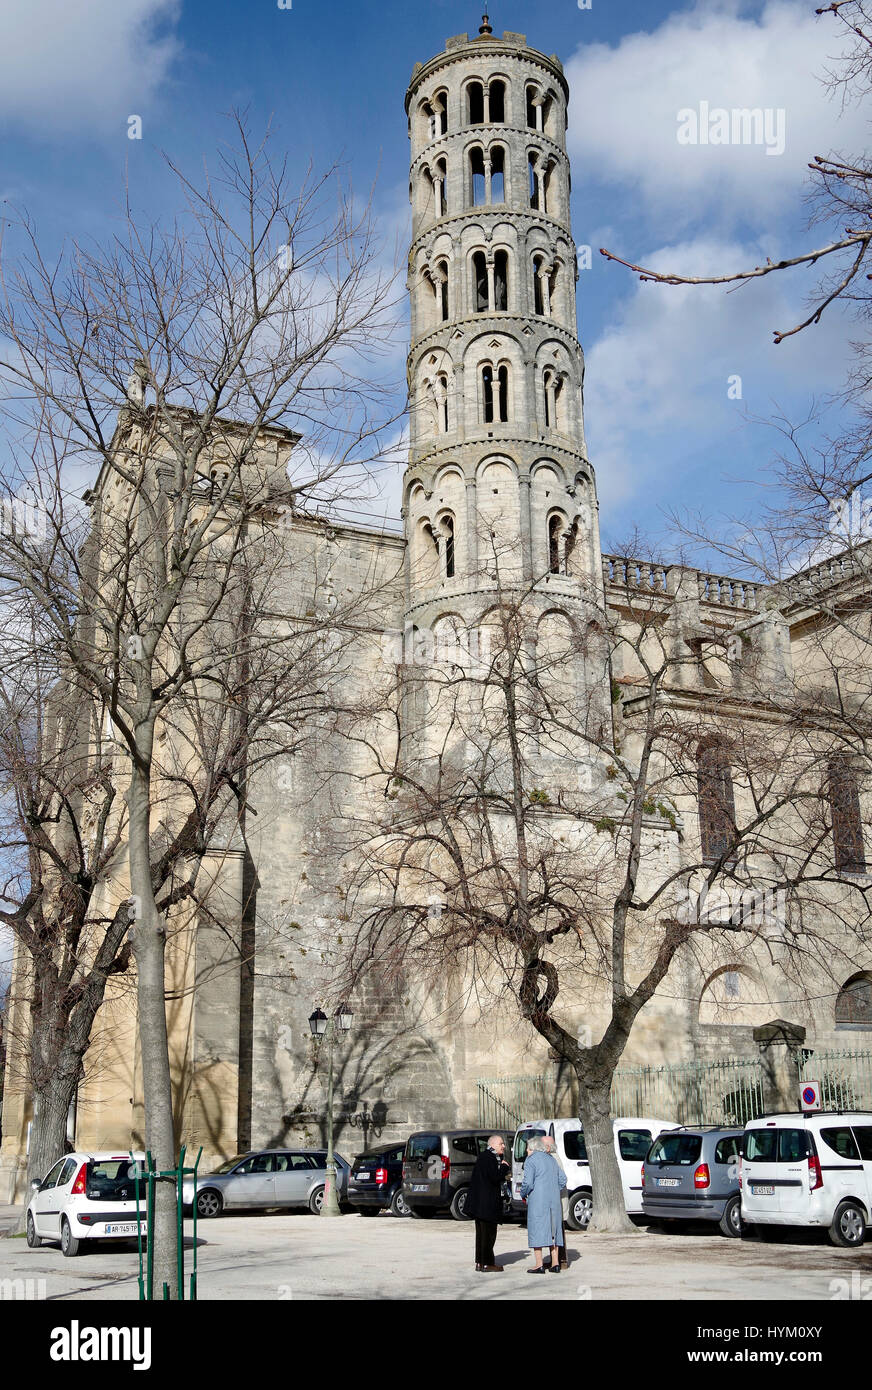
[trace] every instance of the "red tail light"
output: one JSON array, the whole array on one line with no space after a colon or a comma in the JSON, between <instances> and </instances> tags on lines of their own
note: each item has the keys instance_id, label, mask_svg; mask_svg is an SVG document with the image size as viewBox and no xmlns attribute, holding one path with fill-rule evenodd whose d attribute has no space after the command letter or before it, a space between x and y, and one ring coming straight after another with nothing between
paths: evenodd
<instances>
[{"instance_id":1,"label":"red tail light","mask_svg":"<svg viewBox=\"0 0 872 1390\"><path fill-rule=\"evenodd\" d=\"M442 1180L446 1180L449 1178L450 1170L450 1161L448 1157L442 1154L441 1159L442 1166L441 1175Z\"/></svg>"},{"instance_id":2,"label":"red tail light","mask_svg":"<svg viewBox=\"0 0 872 1390\"><path fill-rule=\"evenodd\" d=\"M86 1185L87 1163L84 1163L80 1168L71 1189L73 1195L85 1195L86 1191Z\"/></svg>"},{"instance_id":3,"label":"red tail light","mask_svg":"<svg viewBox=\"0 0 872 1390\"><path fill-rule=\"evenodd\" d=\"M645 1186L645 1168L644 1163L641 1168L641 1183L643 1190Z\"/></svg>"},{"instance_id":4,"label":"red tail light","mask_svg":"<svg viewBox=\"0 0 872 1390\"><path fill-rule=\"evenodd\" d=\"M814 1191L823 1187L823 1181L821 1167L819 1159L815 1156L809 1156L808 1161L808 1165L810 1180L810 1191Z\"/></svg>"},{"instance_id":5,"label":"red tail light","mask_svg":"<svg viewBox=\"0 0 872 1390\"><path fill-rule=\"evenodd\" d=\"M387 1168L383 1167L376 1168L375 1179L377 1185L385 1185L388 1180L388 1173Z\"/></svg>"},{"instance_id":6,"label":"red tail light","mask_svg":"<svg viewBox=\"0 0 872 1390\"><path fill-rule=\"evenodd\" d=\"M742 1161L741 1156L738 1161L738 1185L741 1190L743 1184L742 1165Z\"/></svg>"},{"instance_id":7,"label":"red tail light","mask_svg":"<svg viewBox=\"0 0 872 1390\"><path fill-rule=\"evenodd\" d=\"M710 1173L708 1164L704 1163L698 1166L694 1174L694 1184L695 1188L700 1189L707 1188L710 1184Z\"/></svg>"}]
</instances>

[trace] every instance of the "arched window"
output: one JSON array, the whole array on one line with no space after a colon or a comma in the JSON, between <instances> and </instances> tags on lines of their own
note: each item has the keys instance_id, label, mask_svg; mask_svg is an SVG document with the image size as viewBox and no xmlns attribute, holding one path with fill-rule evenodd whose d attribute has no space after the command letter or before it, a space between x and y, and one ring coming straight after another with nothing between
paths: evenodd
<instances>
[{"instance_id":1,"label":"arched window","mask_svg":"<svg viewBox=\"0 0 872 1390\"><path fill-rule=\"evenodd\" d=\"M544 311L544 301L542 275L544 263L544 256L536 254L533 258L533 286L534 314L543 315Z\"/></svg>"},{"instance_id":2,"label":"arched window","mask_svg":"<svg viewBox=\"0 0 872 1390\"><path fill-rule=\"evenodd\" d=\"M504 250L497 250L494 254L494 309L498 311L507 311L508 307L508 252Z\"/></svg>"},{"instance_id":3,"label":"arched window","mask_svg":"<svg viewBox=\"0 0 872 1390\"><path fill-rule=\"evenodd\" d=\"M541 194L540 211L547 213L553 213L556 204L554 196L555 178L554 174L555 166L552 161L545 165L541 178Z\"/></svg>"},{"instance_id":4,"label":"arched window","mask_svg":"<svg viewBox=\"0 0 872 1390\"><path fill-rule=\"evenodd\" d=\"M529 85L526 89L526 120L528 128L535 129L539 128L537 121L537 107L535 103L535 98L539 95L536 86Z\"/></svg>"},{"instance_id":5,"label":"arched window","mask_svg":"<svg viewBox=\"0 0 872 1390\"><path fill-rule=\"evenodd\" d=\"M540 179L537 164L537 156L531 152L528 157L529 192L531 208L538 209L540 204Z\"/></svg>"},{"instance_id":6,"label":"arched window","mask_svg":"<svg viewBox=\"0 0 872 1390\"><path fill-rule=\"evenodd\" d=\"M506 202L505 187L505 152L501 146L494 146L490 148L491 170L491 202L496 203L502 203Z\"/></svg>"},{"instance_id":7,"label":"arched window","mask_svg":"<svg viewBox=\"0 0 872 1390\"><path fill-rule=\"evenodd\" d=\"M485 253L481 251L475 251L472 257L473 283L474 292L473 297L475 312L487 312L489 307L487 266Z\"/></svg>"},{"instance_id":8,"label":"arched window","mask_svg":"<svg viewBox=\"0 0 872 1390\"><path fill-rule=\"evenodd\" d=\"M447 165L445 159L436 161L434 181L435 201L435 216L440 217L446 215L448 211L447 198Z\"/></svg>"},{"instance_id":9,"label":"arched window","mask_svg":"<svg viewBox=\"0 0 872 1390\"><path fill-rule=\"evenodd\" d=\"M844 984L839 992L835 1007L835 1023L844 1027L872 1027L872 975L866 972L862 972L855 975Z\"/></svg>"},{"instance_id":10,"label":"arched window","mask_svg":"<svg viewBox=\"0 0 872 1390\"><path fill-rule=\"evenodd\" d=\"M554 515L548 521L548 541L549 569L550 573L557 574L561 572L560 553L560 538L563 527L563 519L558 515Z\"/></svg>"},{"instance_id":11,"label":"arched window","mask_svg":"<svg viewBox=\"0 0 872 1390\"><path fill-rule=\"evenodd\" d=\"M491 123L505 123L505 83L500 80L492 80L489 84L489 118Z\"/></svg>"},{"instance_id":12,"label":"arched window","mask_svg":"<svg viewBox=\"0 0 872 1390\"><path fill-rule=\"evenodd\" d=\"M483 417L485 423L506 423L508 419L508 398L509 380L508 365L500 364L496 369L492 363L483 363L481 370Z\"/></svg>"},{"instance_id":13,"label":"arched window","mask_svg":"<svg viewBox=\"0 0 872 1390\"><path fill-rule=\"evenodd\" d=\"M484 91L481 82L471 82L467 88L467 100L468 120L469 124L482 124L484 120Z\"/></svg>"},{"instance_id":14,"label":"arched window","mask_svg":"<svg viewBox=\"0 0 872 1390\"><path fill-rule=\"evenodd\" d=\"M830 759L828 765L828 792L831 814L835 864L838 873L866 873L864 840L856 773L843 754Z\"/></svg>"},{"instance_id":15,"label":"arched window","mask_svg":"<svg viewBox=\"0 0 872 1390\"><path fill-rule=\"evenodd\" d=\"M727 855L735 840L735 809L732 776L728 750L721 742L713 741L700 745L697 754L698 804L702 860L707 863L712 863Z\"/></svg>"},{"instance_id":16,"label":"arched window","mask_svg":"<svg viewBox=\"0 0 872 1390\"><path fill-rule=\"evenodd\" d=\"M453 516L449 514L442 520L442 527L445 540L445 571L447 579L455 576L455 525Z\"/></svg>"},{"instance_id":17,"label":"arched window","mask_svg":"<svg viewBox=\"0 0 872 1390\"><path fill-rule=\"evenodd\" d=\"M447 134L448 128L447 108L448 102L447 91L441 90L434 94L432 104L434 115L434 138Z\"/></svg>"},{"instance_id":18,"label":"arched window","mask_svg":"<svg viewBox=\"0 0 872 1390\"><path fill-rule=\"evenodd\" d=\"M562 422L562 404L561 400L563 385L563 380L558 373L549 367L544 370L543 381L545 412L545 428L558 429Z\"/></svg>"},{"instance_id":19,"label":"arched window","mask_svg":"<svg viewBox=\"0 0 872 1390\"><path fill-rule=\"evenodd\" d=\"M448 381L447 375L443 373L438 375L436 379L436 395L438 428L441 433L449 433L449 404Z\"/></svg>"},{"instance_id":20,"label":"arched window","mask_svg":"<svg viewBox=\"0 0 872 1390\"><path fill-rule=\"evenodd\" d=\"M477 147L469 153L469 201L472 206L480 206L485 204L486 195L484 157L482 149Z\"/></svg>"},{"instance_id":21,"label":"arched window","mask_svg":"<svg viewBox=\"0 0 872 1390\"><path fill-rule=\"evenodd\" d=\"M441 261L436 264L435 270L436 278L436 295L440 321L444 322L448 320L449 316L448 285L448 265L446 261Z\"/></svg>"}]
</instances>

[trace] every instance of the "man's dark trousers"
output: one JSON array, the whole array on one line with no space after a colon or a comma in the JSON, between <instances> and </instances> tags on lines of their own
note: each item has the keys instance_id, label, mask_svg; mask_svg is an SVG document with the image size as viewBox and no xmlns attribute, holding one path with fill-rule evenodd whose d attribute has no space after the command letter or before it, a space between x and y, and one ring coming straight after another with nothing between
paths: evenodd
<instances>
[{"instance_id":1,"label":"man's dark trousers","mask_svg":"<svg viewBox=\"0 0 872 1390\"><path fill-rule=\"evenodd\" d=\"M494 1249L498 1228L498 1223L494 1221L487 1221L476 1219L475 1224L476 1237L475 1242L475 1261L476 1265L491 1266L495 1263Z\"/></svg>"}]
</instances>

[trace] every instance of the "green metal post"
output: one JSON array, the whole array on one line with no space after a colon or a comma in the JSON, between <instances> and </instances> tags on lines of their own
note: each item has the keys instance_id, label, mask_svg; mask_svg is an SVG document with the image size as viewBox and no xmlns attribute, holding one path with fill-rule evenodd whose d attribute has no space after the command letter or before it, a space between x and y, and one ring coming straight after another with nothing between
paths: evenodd
<instances>
[{"instance_id":1,"label":"green metal post","mask_svg":"<svg viewBox=\"0 0 872 1390\"><path fill-rule=\"evenodd\" d=\"M135 1171L135 1187L137 1222L138 1262L138 1274L139 1300L144 1302L145 1296L143 1273L143 1257L140 1200L139 1190L140 1184L140 1176L138 1164L134 1159L131 1151L130 1155Z\"/></svg>"},{"instance_id":2,"label":"green metal post","mask_svg":"<svg viewBox=\"0 0 872 1390\"><path fill-rule=\"evenodd\" d=\"M147 1154L147 1163L148 1167L147 1176L147 1301L153 1301L154 1295L154 1270L153 1266L154 1244L154 1164L150 1150Z\"/></svg>"},{"instance_id":3,"label":"green metal post","mask_svg":"<svg viewBox=\"0 0 872 1390\"><path fill-rule=\"evenodd\" d=\"M182 1145L180 1149L175 1182L177 1229L177 1273L178 1295L179 1301L184 1301L184 1259L183 1226L182 1191L184 1157L186 1152L186 1146Z\"/></svg>"},{"instance_id":4,"label":"green metal post","mask_svg":"<svg viewBox=\"0 0 872 1390\"><path fill-rule=\"evenodd\" d=\"M192 1206L192 1227L193 1251L191 1281L191 1300L197 1300L197 1263L198 1259L197 1236L197 1186L198 1170L203 1150L201 1145L193 1169L193 1190L194 1196Z\"/></svg>"}]
</instances>

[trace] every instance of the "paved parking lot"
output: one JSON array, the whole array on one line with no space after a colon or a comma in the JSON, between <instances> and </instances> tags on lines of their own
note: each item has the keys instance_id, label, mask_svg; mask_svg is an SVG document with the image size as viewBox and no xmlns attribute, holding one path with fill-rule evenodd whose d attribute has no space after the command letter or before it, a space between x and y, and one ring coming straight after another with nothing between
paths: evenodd
<instances>
[{"instance_id":1,"label":"paved parking lot","mask_svg":"<svg viewBox=\"0 0 872 1390\"><path fill-rule=\"evenodd\" d=\"M872 1240L859 1251L834 1249L819 1233L791 1233L775 1242L735 1241L708 1234L705 1229L676 1233L642 1230L628 1237L568 1233L570 1269L557 1276L529 1277L524 1227L512 1224L500 1228L496 1256L506 1267L504 1274L479 1275L474 1271L473 1226L443 1218L424 1221L350 1215L331 1220L295 1213L224 1217L201 1224L197 1233L201 1299L302 1300L372 1299L495 1300L699 1299L708 1300L827 1300L863 1296L861 1289L872 1290ZM53 1246L30 1251L21 1238L0 1238L0 1297L11 1297L22 1288L6 1280L30 1281L30 1296L50 1299L137 1299L137 1254L128 1248L104 1246L68 1260Z\"/></svg>"}]
</instances>

